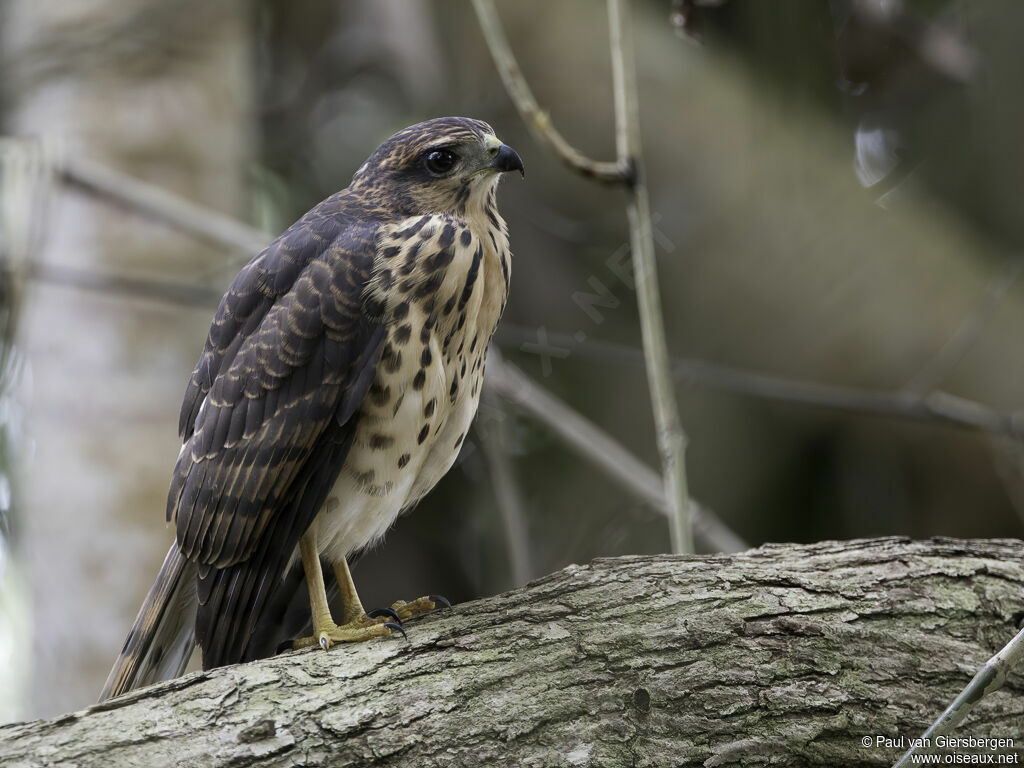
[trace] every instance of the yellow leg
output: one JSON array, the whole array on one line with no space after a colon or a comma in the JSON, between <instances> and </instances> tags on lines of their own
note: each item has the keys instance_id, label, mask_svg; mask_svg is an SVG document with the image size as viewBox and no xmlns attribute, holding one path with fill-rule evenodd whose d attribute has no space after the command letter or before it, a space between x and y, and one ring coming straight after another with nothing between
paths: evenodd
<instances>
[{"instance_id":1,"label":"yellow leg","mask_svg":"<svg viewBox=\"0 0 1024 768\"><path fill-rule=\"evenodd\" d=\"M383 616L372 618L368 618L358 596L347 562L343 561L332 566L338 583L344 607L343 622L347 624L353 622L360 622L364 624L386 622L388 618ZM392 604L391 608L401 621L432 611L436 608L436 603L428 597L421 597L409 603L399 600Z\"/></svg>"},{"instance_id":2,"label":"yellow leg","mask_svg":"<svg viewBox=\"0 0 1024 768\"><path fill-rule=\"evenodd\" d=\"M336 642L358 642L377 637L390 635L390 629L379 622L364 623L365 614L359 601L346 564L343 571L347 577L343 583L336 565L335 570L346 602L345 619L342 625L335 624L329 608L317 545L316 523L314 522L300 540L300 553L308 585L314 635L295 641L293 648L303 648L318 645L325 650ZM354 605L358 613L355 618L349 618L350 592L355 601Z\"/></svg>"},{"instance_id":3,"label":"yellow leg","mask_svg":"<svg viewBox=\"0 0 1024 768\"><path fill-rule=\"evenodd\" d=\"M326 589L317 548L316 524L314 522L300 540L300 553L307 582L314 630L314 634L318 634L318 629L334 622L331 614L326 595Z\"/></svg>"},{"instance_id":4,"label":"yellow leg","mask_svg":"<svg viewBox=\"0 0 1024 768\"><path fill-rule=\"evenodd\" d=\"M346 559L341 561L333 566L340 592L343 606L343 622L347 623L366 618L366 613L359 598Z\"/></svg>"},{"instance_id":5,"label":"yellow leg","mask_svg":"<svg viewBox=\"0 0 1024 768\"><path fill-rule=\"evenodd\" d=\"M346 560L333 566L344 607L343 620L344 624L359 623L365 625L385 623L394 618L384 614L372 618L367 615L358 595ZM435 602L428 597L421 597L410 603L400 600L392 604L391 608L399 622L431 611L436 608Z\"/></svg>"}]
</instances>

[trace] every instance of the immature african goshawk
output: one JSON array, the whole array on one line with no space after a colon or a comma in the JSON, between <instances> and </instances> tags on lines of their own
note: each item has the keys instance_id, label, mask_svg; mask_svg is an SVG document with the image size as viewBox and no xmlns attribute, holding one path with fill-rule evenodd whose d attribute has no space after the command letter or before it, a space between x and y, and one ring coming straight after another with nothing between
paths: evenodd
<instances>
[{"instance_id":1,"label":"immature african goshawk","mask_svg":"<svg viewBox=\"0 0 1024 768\"><path fill-rule=\"evenodd\" d=\"M382 144L356 172L349 187L318 204L241 270L220 303L204 349L187 387L178 425L183 441L168 494L167 517L176 521L176 537L108 679L102 698L182 673L196 642L201 646L204 669L266 655L258 631L298 549L308 589L314 633L297 645L355 641L388 634L392 625L367 617L352 583L346 558L382 537L401 512L420 500L452 466L477 409L488 344L508 297L510 263L507 229L496 208L496 186L500 173L523 169L522 159L482 121L449 116L405 128ZM327 604L321 558L332 564L345 607L339 626Z\"/></svg>"}]
</instances>

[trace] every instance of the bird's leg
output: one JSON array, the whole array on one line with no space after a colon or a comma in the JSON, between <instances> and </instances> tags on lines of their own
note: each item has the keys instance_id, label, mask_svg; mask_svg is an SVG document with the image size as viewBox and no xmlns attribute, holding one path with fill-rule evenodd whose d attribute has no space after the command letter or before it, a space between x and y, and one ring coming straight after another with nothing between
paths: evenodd
<instances>
[{"instance_id":1,"label":"bird's leg","mask_svg":"<svg viewBox=\"0 0 1024 768\"><path fill-rule=\"evenodd\" d=\"M339 563L335 563L333 567L340 593L343 607L343 622L347 624L359 621L366 623L381 623L379 622L368 622L368 618L356 590L347 561L344 557Z\"/></svg>"},{"instance_id":2,"label":"bird's leg","mask_svg":"<svg viewBox=\"0 0 1024 768\"><path fill-rule=\"evenodd\" d=\"M434 610L437 602L451 607L445 598L433 595L419 598L411 603L399 600L392 604L391 609L377 609L368 613L364 609L358 596L347 561L343 560L333 566L344 608L343 620L346 624L360 622L365 625L384 623L390 620L401 621Z\"/></svg>"},{"instance_id":3,"label":"bird's leg","mask_svg":"<svg viewBox=\"0 0 1024 768\"><path fill-rule=\"evenodd\" d=\"M346 618L341 626L334 623L327 600L326 591L317 546L316 521L300 539L300 553L308 586L313 626L313 635L296 641L292 646L297 649L318 645L325 650L336 642L358 642L377 637L390 635L391 628L388 624L372 623L367 624L357 619L353 621L348 619L349 609L346 601ZM347 587L354 597L355 591L349 575ZM346 587L339 578L339 583L347 601ZM361 613L362 609L356 596L356 604Z\"/></svg>"}]
</instances>

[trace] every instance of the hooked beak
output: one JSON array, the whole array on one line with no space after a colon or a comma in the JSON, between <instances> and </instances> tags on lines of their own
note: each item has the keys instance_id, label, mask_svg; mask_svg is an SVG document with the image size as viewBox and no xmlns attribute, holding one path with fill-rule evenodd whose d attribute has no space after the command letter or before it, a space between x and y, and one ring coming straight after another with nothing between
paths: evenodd
<instances>
[{"instance_id":1,"label":"hooked beak","mask_svg":"<svg viewBox=\"0 0 1024 768\"><path fill-rule=\"evenodd\" d=\"M490 164L490 168L502 173L518 170L524 178L525 172L523 161L517 152L507 145L501 143L497 153Z\"/></svg>"}]
</instances>

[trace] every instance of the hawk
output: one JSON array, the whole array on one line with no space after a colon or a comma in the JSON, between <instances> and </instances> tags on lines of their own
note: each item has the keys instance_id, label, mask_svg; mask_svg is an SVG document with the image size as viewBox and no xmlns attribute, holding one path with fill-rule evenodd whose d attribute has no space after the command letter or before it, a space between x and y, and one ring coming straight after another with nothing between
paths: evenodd
<instances>
[{"instance_id":1,"label":"hawk","mask_svg":"<svg viewBox=\"0 0 1024 768\"><path fill-rule=\"evenodd\" d=\"M496 207L496 186L501 173L525 170L520 156L497 138L489 125L476 119L445 117L408 127L381 144L355 173L349 186L318 204L241 269L220 303L181 406L179 428L183 443L170 483L166 517L176 523L176 537L105 685L101 700L183 672L197 642L205 669L268 655L263 632L300 581L287 576L298 561L308 589L312 635L296 642L297 647L359 641L389 634L400 625L366 615L352 581L347 559L381 538L401 513L416 504L453 465L478 406L488 344L507 301L511 260L506 225ZM322 562L331 566L345 607L337 624L329 609ZM424 597L414 607L433 607Z\"/></svg>"}]
</instances>

